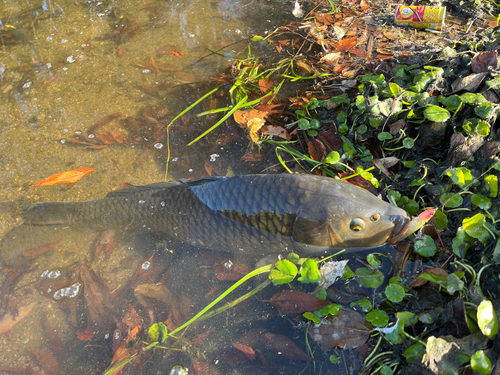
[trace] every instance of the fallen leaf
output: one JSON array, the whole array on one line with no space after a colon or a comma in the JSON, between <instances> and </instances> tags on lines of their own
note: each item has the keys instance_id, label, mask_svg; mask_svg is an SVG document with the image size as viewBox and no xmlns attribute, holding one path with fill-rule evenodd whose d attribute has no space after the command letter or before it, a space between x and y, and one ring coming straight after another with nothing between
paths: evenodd
<instances>
[{"instance_id":1,"label":"fallen leaf","mask_svg":"<svg viewBox=\"0 0 500 375\"><path fill-rule=\"evenodd\" d=\"M289 314L301 314L305 312L316 310L331 304L331 303L320 299L307 293L295 290L284 290L272 296L270 300L265 302L269 302L282 313Z\"/></svg>"},{"instance_id":2,"label":"fallen leaf","mask_svg":"<svg viewBox=\"0 0 500 375\"><path fill-rule=\"evenodd\" d=\"M284 335L267 332L262 334L261 335L260 340L265 347L272 352L287 359L307 361L314 361L314 359L309 356L290 339Z\"/></svg>"},{"instance_id":3,"label":"fallen leaf","mask_svg":"<svg viewBox=\"0 0 500 375\"><path fill-rule=\"evenodd\" d=\"M93 331L89 330L85 330L81 329L83 330L78 330L75 332L77 336L78 339L82 341L90 341L94 338L95 334Z\"/></svg>"},{"instance_id":4,"label":"fallen leaf","mask_svg":"<svg viewBox=\"0 0 500 375\"><path fill-rule=\"evenodd\" d=\"M270 125L266 125L261 128L262 134L264 135L273 136L277 136L284 139L289 140L293 137L289 134L287 130L280 126Z\"/></svg>"},{"instance_id":5,"label":"fallen leaf","mask_svg":"<svg viewBox=\"0 0 500 375\"><path fill-rule=\"evenodd\" d=\"M208 339L209 335L211 334L211 330L208 330L200 334L193 340L193 344L195 347L199 347L203 345Z\"/></svg>"},{"instance_id":6,"label":"fallen leaf","mask_svg":"<svg viewBox=\"0 0 500 375\"><path fill-rule=\"evenodd\" d=\"M171 55L182 58L183 57L182 54L177 51L176 52L175 50L171 52Z\"/></svg>"},{"instance_id":7,"label":"fallen leaf","mask_svg":"<svg viewBox=\"0 0 500 375\"><path fill-rule=\"evenodd\" d=\"M335 34L339 40L343 38L345 36L346 32L342 27L338 26L334 26L334 30Z\"/></svg>"},{"instance_id":8,"label":"fallen leaf","mask_svg":"<svg viewBox=\"0 0 500 375\"><path fill-rule=\"evenodd\" d=\"M0 320L0 334L10 331L12 328L28 315L31 311L37 304L37 302L32 302L30 305L22 306L18 309L17 314L13 315L13 314L9 312L4 315Z\"/></svg>"},{"instance_id":9,"label":"fallen leaf","mask_svg":"<svg viewBox=\"0 0 500 375\"><path fill-rule=\"evenodd\" d=\"M314 138L309 141L308 142L308 148L309 154L313 160L320 162L325 158L327 154L325 145L322 142L315 138Z\"/></svg>"},{"instance_id":10,"label":"fallen leaf","mask_svg":"<svg viewBox=\"0 0 500 375\"><path fill-rule=\"evenodd\" d=\"M372 5L371 3L364 0L361 0L360 5L360 7L364 10L365 10L369 9Z\"/></svg>"},{"instance_id":11,"label":"fallen leaf","mask_svg":"<svg viewBox=\"0 0 500 375\"><path fill-rule=\"evenodd\" d=\"M395 122L390 125L390 129L389 131L392 136L397 135L401 129L402 130L405 127L406 123L406 119L403 118Z\"/></svg>"},{"instance_id":12,"label":"fallen leaf","mask_svg":"<svg viewBox=\"0 0 500 375\"><path fill-rule=\"evenodd\" d=\"M345 349L354 349L364 344L369 338L372 327L371 323L367 322L365 316L353 310L347 309L341 309L337 316L330 315L328 319L323 319L320 324L312 326L308 329L308 333L313 340L329 348L336 346Z\"/></svg>"},{"instance_id":13,"label":"fallen leaf","mask_svg":"<svg viewBox=\"0 0 500 375\"><path fill-rule=\"evenodd\" d=\"M252 151L254 152L248 152L243 155L240 159L240 160L244 162L259 161L262 159L262 155L257 151Z\"/></svg>"},{"instance_id":14,"label":"fallen leaf","mask_svg":"<svg viewBox=\"0 0 500 375\"><path fill-rule=\"evenodd\" d=\"M356 46L358 39L357 37L351 37L353 38L349 38L341 40L339 43L333 45L336 49L338 51L346 51Z\"/></svg>"},{"instance_id":15,"label":"fallen leaf","mask_svg":"<svg viewBox=\"0 0 500 375\"><path fill-rule=\"evenodd\" d=\"M48 350L42 349L36 349L31 351L36 358L45 374L50 375L56 375L60 374L60 370L58 362L53 353Z\"/></svg>"},{"instance_id":16,"label":"fallen leaf","mask_svg":"<svg viewBox=\"0 0 500 375\"><path fill-rule=\"evenodd\" d=\"M265 94L272 90L274 88L274 84L271 80L267 78L262 78L264 79L259 79L258 84L259 82L259 87L262 93Z\"/></svg>"},{"instance_id":17,"label":"fallen leaf","mask_svg":"<svg viewBox=\"0 0 500 375\"><path fill-rule=\"evenodd\" d=\"M233 115L234 119L240 126L245 127L247 126L247 122L252 119L255 118L265 119L268 113L263 111L255 110L237 110Z\"/></svg>"},{"instance_id":18,"label":"fallen leaf","mask_svg":"<svg viewBox=\"0 0 500 375\"><path fill-rule=\"evenodd\" d=\"M56 81L59 76L57 72L56 74L55 74L49 79L43 82L45 83L42 84L42 88L43 87L52 83Z\"/></svg>"},{"instance_id":19,"label":"fallen leaf","mask_svg":"<svg viewBox=\"0 0 500 375\"><path fill-rule=\"evenodd\" d=\"M78 181L86 175L94 171L94 168L88 168L82 167L84 168L78 168L74 170L65 172L58 173L50 176L42 180L30 184L30 186L50 186L58 184L67 183L73 183Z\"/></svg>"},{"instance_id":20,"label":"fallen leaf","mask_svg":"<svg viewBox=\"0 0 500 375\"><path fill-rule=\"evenodd\" d=\"M243 352L248 359L251 360L255 359L255 351L249 346L238 343L232 343L233 346L240 351Z\"/></svg>"},{"instance_id":21,"label":"fallen leaf","mask_svg":"<svg viewBox=\"0 0 500 375\"><path fill-rule=\"evenodd\" d=\"M39 255L44 253L55 247L62 240L60 240L44 245L38 246L34 248L26 250L21 254L25 257L31 257Z\"/></svg>"},{"instance_id":22,"label":"fallen leaf","mask_svg":"<svg viewBox=\"0 0 500 375\"><path fill-rule=\"evenodd\" d=\"M333 24L334 21L332 16L329 14L317 14L319 13L315 14L315 17L317 21L327 25Z\"/></svg>"},{"instance_id":23,"label":"fallen leaf","mask_svg":"<svg viewBox=\"0 0 500 375\"><path fill-rule=\"evenodd\" d=\"M477 54L472 58L471 62L472 72L477 73L487 72L491 69L488 68L495 69L498 63L498 51L487 51L485 52L481 52Z\"/></svg>"},{"instance_id":24,"label":"fallen leaf","mask_svg":"<svg viewBox=\"0 0 500 375\"><path fill-rule=\"evenodd\" d=\"M454 93L463 90L469 91L470 92L474 92L479 86L483 80L489 73L487 71L482 73L472 74L468 76L464 77L459 77L450 85Z\"/></svg>"}]
</instances>

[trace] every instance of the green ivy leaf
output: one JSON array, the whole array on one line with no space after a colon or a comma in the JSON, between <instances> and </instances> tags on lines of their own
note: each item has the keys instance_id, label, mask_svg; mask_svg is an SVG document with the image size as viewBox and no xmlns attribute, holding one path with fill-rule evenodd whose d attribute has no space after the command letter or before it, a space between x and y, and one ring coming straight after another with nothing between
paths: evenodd
<instances>
[{"instance_id":1,"label":"green ivy leaf","mask_svg":"<svg viewBox=\"0 0 500 375\"><path fill-rule=\"evenodd\" d=\"M403 141L403 146L408 149L409 149L413 148L415 143L414 139L410 138L405 138Z\"/></svg>"},{"instance_id":2,"label":"green ivy leaf","mask_svg":"<svg viewBox=\"0 0 500 375\"><path fill-rule=\"evenodd\" d=\"M489 338L491 338L498 333L498 321L496 313L494 309L491 301L487 300L483 300L479 306L477 312L477 321L480 329L483 334Z\"/></svg>"},{"instance_id":3,"label":"green ivy leaf","mask_svg":"<svg viewBox=\"0 0 500 375\"><path fill-rule=\"evenodd\" d=\"M157 322L159 323L155 323L149 328L148 333L149 338L152 342L156 342L163 343L167 338L168 334L168 330L165 324L161 322Z\"/></svg>"},{"instance_id":4,"label":"green ivy leaf","mask_svg":"<svg viewBox=\"0 0 500 375\"><path fill-rule=\"evenodd\" d=\"M360 134L364 134L368 129L366 125L360 125L356 130L357 133Z\"/></svg>"},{"instance_id":5,"label":"green ivy leaf","mask_svg":"<svg viewBox=\"0 0 500 375\"><path fill-rule=\"evenodd\" d=\"M393 138L393 136L388 132L382 132L377 135L379 136L377 136L380 141L389 140Z\"/></svg>"},{"instance_id":6,"label":"green ivy leaf","mask_svg":"<svg viewBox=\"0 0 500 375\"><path fill-rule=\"evenodd\" d=\"M473 178L469 169L463 167L459 167L457 168L451 168L446 170L446 174L451 178L451 180L461 188L467 190L468 186L473 182Z\"/></svg>"},{"instance_id":7,"label":"green ivy leaf","mask_svg":"<svg viewBox=\"0 0 500 375\"><path fill-rule=\"evenodd\" d=\"M275 268L269 273L269 278L273 284L285 284L290 282L294 279L298 272L297 266L291 262L287 260L277 261Z\"/></svg>"},{"instance_id":8,"label":"green ivy leaf","mask_svg":"<svg viewBox=\"0 0 500 375\"><path fill-rule=\"evenodd\" d=\"M314 322L314 323L319 324L321 323L321 320L314 314L310 312L305 312L304 314L303 312L303 317Z\"/></svg>"},{"instance_id":9,"label":"green ivy leaf","mask_svg":"<svg viewBox=\"0 0 500 375\"><path fill-rule=\"evenodd\" d=\"M338 364L340 361L340 357L339 357L335 355L330 355L329 359L332 364Z\"/></svg>"},{"instance_id":10,"label":"green ivy leaf","mask_svg":"<svg viewBox=\"0 0 500 375\"><path fill-rule=\"evenodd\" d=\"M316 283L320 281L321 279L321 275L320 275L317 263L312 259L307 259L302 265L300 271L301 276L298 279L299 282L304 283Z\"/></svg>"},{"instance_id":11,"label":"green ivy leaf","mask_svg":"<svg viewBox=\"0 0 500 375\"><path fill-rule=\"evenodd\" d=\"M490 235L484 225L486 221L484 214L478 213L472 217L464 219L462 223L466 233L470 236L478 239L484 244L486 243Z\"/></svg>"},{"instance_id":12,"label":"green ivy leaf","mask_svg":"<svg viewBox=\"0 0 500 375\"><path fill-rule=\"evenodd\" d=\"M492 105L490 102L486 102L484 103L483 103L478 106L476 106L474 110L477 115L482 118L485 119L489 118L493 111L494 110Z\"/></svg>"},{"instance_id":13,"label":"green ivy leaf","mask_svg":"<svg viewBox=\"0 0 500 375\"><path fill-rule=\"evenodd\" d=\"M450 193L444 193L446 194L442 194L440 198L440 201L443 205L446 201L445 207L450 208L456 208L461 206L463 202L463 198L458 194Z\"/></svg>"},{"instance_id":14,"label":"green ivy leaf","mask_svg":"<svg viewBox=\"0 0 500 375\"><path fill-rule=\"evenodd\" d=\"M393 373L392 369L388 366L384 364L380 369L380 374L383 375L393 375Z\"/></svg>"},{"instance_id":15,"label":"green ivy leaf","mask_svg":"<svg viewBox=\"0 0 500 375\"><path fill-rule=\"evenodd\" d=\"M316 297L322 300L326 300L327 296L327 292L326 289L323 288L312 294Z\"/></svg>"},{"instance_id":16,"label":"green ivy leaf","mask_svg":"<svg viewBox=\"0 0 500 375\"><path fill-rule=\"evenodd\" d=\"M336 104L350 104L351 102L347 95L348 94L342 94L342 95L330 98L330 101Z\"/></svg>"},{"instance_id":17,"label":"green ivy leaf","mask_svg":"<svg viewBox=\"0 0 500 375\"><path fill-rule=\"evenodd\" d=\"M438 105L428 105L424 112L424 116L427 120L435 122L442 122L446 121L451 117L450 112L449 113L446 109L436 106Z\"/></svg>"},{"instance_id":18,"label":"green ivy leaf","mask_svg":"<svg viewBox=\"0 0 500 375\"><path fill-rule=\"evenodd\" d=\"M487 182L490 192L490 197L495 198L497 197L498 191L498 180L497 176L493 175L489 175L485 177L485 181Z\"/></svg>"},{"instance_id":19,"label":"green ivy leaf","mask_svg":"<svg viewBox=\"0 0 500 375\"><path fill-rule=\"evenodd\" d=\"M382 263L381 262L376 256L375 254L369 254L367 257L367 261L371 266L375 268L379 268L380 267Z\"/></svg>"},{"instance_id":20,"label":"green ivy leaf","mask_svg":"<svg viewBox=\"0 0 500 375\"><path fill-rule=\"evenodd\" d=\"M356 269L355 273L356 277L356 281L362 286L366 288L378 288L383 283L384 277L383 273L377 270L372 270L368 268L363 267Z\"/></svg>"},{"instance_id":21,"label":"green ivy leaf","mask_svg":"<svg viewBox=\"0 0 500 375\"><path fill-rule=\"evenodd\" d=\"M320 129L321 125L320 121L319 121L316 119L311 119L309 123L310 127L310 128L315 129Z\"/></svg>"},{"instance_id":22,"label":"green ivy leaf","mask_svg":"<svg viewBox=\"0 0 500 375\"><path fill-rule=\"evenodd\" d=\"M476 371L482 374L489 374L491 371L491 362L482 349L473 354L471 358L471 366L472 370Z\"/></svg>"},{"instance_id":23,"label":"green ivy leaf","mask_svg":"<svg viewBox=\"0 0 500 375\"><path fill-rule=\"evenodd\" d=\"M382 121L382 119L375 117L369 117L369 122L371 127L376 128L381 125Z\"/></svg>"},{"instance_id":24,"label":"green ivy leaf","mask_svg":"<svg viewBox=\"0 0 500 375\"><path fill-rule=\"evenodd\" d=\"M461 101L467 104L476 104L481 103L486 101L486 100L483 95L479 94L471 93L465 93L459 96L459 97Z\"/></svg>"},{"instance_id":25,"label":"green ivy leaf","mask_svg":"<svg viewBox=\"0 0 500 375\"><path fill-rule=\"evenodd\" d=\"M308 130L310 128L310 124L309 120L305 119L306 118L300 118L302 119L298 120L298 125L301 130Z\"/></svg>"},{"instance_id":26,"label":"green ivy leaf","mask_svg":"<svg viewBox=\"0 0 500 375\"><path fill-rule=\"evenodd\" d=\"M423 235L423 239L419 239L415 241L414 247L416 252L420 255L425 257L429 257L433 256L436 252L437 251L437 247L435 246L434 241L431 237L427 235Z\"/></svg>"},{"instance_id":27,"label":"green ivy leaf","mask_svg":"<svg viewBox=\"0 0 500 375\"><path fill-rule=\"evenodd\" d=\"M389 88L392 95L392 97L396 98L403 90L400 86L395 83L391 82L389 84Z\"/></svg>"},{"instance_id":28,"label":"green ivy leaf","mask_svg":"<svg viewBox=\"0 0 500 375\"><path fill-rule=\"evenodd\" d=\"M403 322L405 326L411 326L417 323L418 321L418 316L410 312L398 312L397 314L396 312L396 317Z\"/></svg>"},{"instance_id":29,"label":"green ivy leaf","mask_svg":"<svg viewBox=\"0 0 500 375\"><path fill-rule=\"evenodd\" d=\"M376 309L367 314L366 316L366 320L373 324L374 326L379 327L385 327L389 321L389 318L386 312L382 310Z\"/></svg>"},{"instance_id":30,"label":"green ivy leaf","mask_svg":"<svg viewBox=\"0 0 500 375\"><path fill-rule=\"evenodd\" d=\"M343 272L342 280L347 280L352 278L356 275L355 274L350 268L347 264L344 269L344 274Z\"/></svg>"},{"instance_id":31,"label":"green ivy leaf","mask_svg":"<svg viewBox=\"0 0 500 375\"><path fill-rule=\"evenodd\" d=\"M452 245L453 253L459 257L464 258L467 250L470 248L474 240L466 232L464 227L460 226L457 230L457 235L452 241Z\"/></svg>"},{"instance_id":32,"label":"green ivy leaf","mask_svg":"<svg viewBox=\"0 0 500 375\"><path fill-rule=\"evenodd\" d=\"M411 362L415 360L421 360L426 352L426 348L423 344L419 343L418 343L411 345L402 355L406 358L407 362Z\"/></svg>"},{"instance_id":33,"label":"green ivy leaf","mask_svg":"<svg viewBox=\"0 0 500 375\"><path fill-rule=\"evenodd\" d=\"M326 306L319 310L317 313L320 317L324 317L328 315L332 315L337 316L339 313L342 307L341 305L337 304L332 304L327 306Z\"/></svg>"},{"instance_id":34,"label":"green ivy leaf","mask_svg":"<svg viewBox=\"0 0 500 375\"><path fill-rule=\"evenodd\" d=\"M446 106L449 111L454 111L458 109L461 103L461 101L458 95L452 95L448 97L440 96L438 98L438 102Z\"/></svg>"},{"instance_id":35,"label":"green ivy leaf","mask_svg":"<svg viewBox=\"0 0 500 375\"><path fill-rule=\"evenodd\" d=\"M391 284L386 287L385 292L386 295L389 301L396 303L401 302L404 298L405 294L405 290L404 289L401 285L395 284Z\"/></svg>"},{"instance_id":36,"label":"green ivy leaf","mask_svg":"<svg viewBox=\"0 0 500 375\"><path fill-rule=\"evenodd\" d=\"M324 161L325 162L330 164L334 164L340 161L340 154L336 151L331 151L326 157Z\"/></svg>"},{"instance_id":37,"label":"green ivy leaf","mask_svg":"<svg viewBox=\"0 0 500 375\"><path fill-rule=\"evenodd\" d=\"M434 215L431 220L434 225L438 231L441 231L447 228L448 223L448 219L446 215L446 214L443 213L441 209L438 209L434 214Z\"/></svg>"},{"instance_id":38,"label":"green ivy leaf","mask_svg":"<svg viewBox=\"0 0 500 375\"><path fill-rule=\"evenodd\" d=\"M362 311L366 313L372 310L372 302L367 299L363 299L355 302L352 302L350 305L351 308L356 305L361 307Z\"/></svg>"},{"instance_id":39,"label":"green ivy leaf","mask_svg":"<svg viewBox=\"0 0 500 375\"><path fill-rule=\"evenodd\" d=\"M483 195L479 194L473 194L471 198L471 202L480 208L484 210L488 210L491 206L491 202L490 199Z\"/></svg>"}]
</instances>

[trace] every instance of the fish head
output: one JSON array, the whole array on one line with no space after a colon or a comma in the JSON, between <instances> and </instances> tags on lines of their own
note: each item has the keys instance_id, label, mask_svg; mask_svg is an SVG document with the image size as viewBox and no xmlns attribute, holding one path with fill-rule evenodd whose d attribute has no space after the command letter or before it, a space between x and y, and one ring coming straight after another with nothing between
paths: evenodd
<instances>
[{"instance_id":1,"label":"fish head","mask_svg":"<svg viewBox=\"0 0 500 375\"><path fill-rule=\"evenodd\" d=\"M324 201L323 205L318 204L302 207L298 214L294 224L293 233L293 241L310 245L334 248L367 248L376 247L386 243L394 243L403 237L408 229L412 217L405 211L386 202L376 197L365 190L350 184L343 184L342 189L331 192L321 197Z\"/></svg>"}]
</instances>

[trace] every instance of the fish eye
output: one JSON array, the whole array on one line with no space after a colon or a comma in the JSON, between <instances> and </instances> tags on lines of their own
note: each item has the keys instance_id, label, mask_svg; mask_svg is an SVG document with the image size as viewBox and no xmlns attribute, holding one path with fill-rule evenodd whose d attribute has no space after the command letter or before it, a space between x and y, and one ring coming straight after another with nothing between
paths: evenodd
<instances>
[{"instance_id":1,"label":"fish eye","mask_svg":"<svg viewBox=\"0 0 500 375\"><path fill-rule=\"evenodd\" d=\"M380 214L376 213L377 214L373 214L370 218L371 221L375 221L375 222L379 220L380 220Z\"/></svg>"},{"instance_id":2,"label":"fish eye","mask_svg":"<svg viewBox=\"0 0 500 375\"><path fill-rule=\"evenodd\" d=\"M352 231L356 232L360 232L364 229L365 225L365 223L362 219L358 218L356 218L351 221L349 226Z\"/></svg>"}]
</instances>

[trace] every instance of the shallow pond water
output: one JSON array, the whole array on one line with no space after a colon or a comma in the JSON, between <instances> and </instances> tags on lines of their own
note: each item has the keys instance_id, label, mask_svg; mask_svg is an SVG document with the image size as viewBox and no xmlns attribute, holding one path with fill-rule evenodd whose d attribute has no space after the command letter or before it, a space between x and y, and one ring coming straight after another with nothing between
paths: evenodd
<instances>
[{"instance_id":1,"label":"shallow pond water","mask_svg":"<svg viewBox=\"0 0 500 375\"><path fill-rule=\"evenodd\" d=\"M132 185L143 185L164 180L167 155L165 128L172 118L215 86L210 80L232 64L229 56L246 56L248 38L291 21L293 2L257 0L237 1L58 1L5 1L0 14L0 239L20 223L21 208L39 201L83 201L105 196L108 192ZM11 373L17 369L36 374L102 374L127 335L139 326L146 328L161 320L177 328L235 282L218 279L214 266L228 267L225 254L170 248L159 236L137 236L133 233L121 233L33 228L14 239L25 247L21 260L3 266L0 293L0 372ZM176 350L154 349L120 371L125 374L167 374L175 364L190 367L190 373L309 374L329 373L331 363L289 359L281 355L300 357L301 353L280 349L284 335L306 350L305 330L296 330L266 302L277 290L269 287L263 293L210 320L195 325L163 345ZM242 129L226 124L190 148L186 145L216 121L215 117L196 118L188 113L171 126L169 178L178 179L237 173L257 173L273 164L242 162L240 157L252 148ZM35 187L30 184L53 174L83 167L96 169L69 189L62 185ZM200 104L200 111L228 105L227 97L218 94ZM234 296L248 292L263 280L246 283ZM360 360L351 352L345 368ZM252 355L237 343L258 349ZM226 57L212 55L206 48L223 52ZM325 351L316 357L328 358L330 352ZM223 139L239 139L230 146Z\"/></svg>"},{"instance_id":2,"label":"shallow pond water","mask_svg":"<svg viewBox=\"0 0 500 375\"><path fill-rule=\"evenodd\" d=\"M291 21L293 3L261 0L235 1L58 1L5 1L0 10L0 239L20 223L22 208L40 201L82 201L103 197L109 192L130 185L142 185L164 180L167 155L165 128L172 118L215 86L210 80L232 64L230 56L246 56L248 38ZM178 326L204 307L233 282L217 282L212 270L215 264L225 264L223 255L186 249L168 249L161 238L138 237L133 234L95 233L85 230L63 230L55 233L52 228L33 228L15 238L12 247L24 246L23 254L14 262L3 266L0 311L0 372L96 374L103 373L128 333L136 326L147 328L154 322L167 320L172 327ZM271 373L292 366L296 362L274 356L277 363L266 369L263 362L268 353L246 364L231 344L253 329L262 330L267 321L283 322L271 308L255 300L190 329L177 340L164 343L178 350L154 350L123 369L121 373L167 373L177 363L199 373L238 371ZM242 130L225 126L188 149L186 144L207 129L216 118L197 119L189 113L174 124L170 136L170 178L194 178L214 174L262 172L250 163L237 162L250 145ZM62 185L35 187L30 184L53 174L83 167L96 169L69 189ZM227 97L216 95L203 103L197 111L227 106ZM236 131L242 140L229 147L219 138ZM221 51L226 57L211 54L207 49ZM282 325L289 335L293 333L289 325ZM203 333L207 338L192 344ZM300 369L313 369L304 362Z\"/></svg>"}]
</instances>

